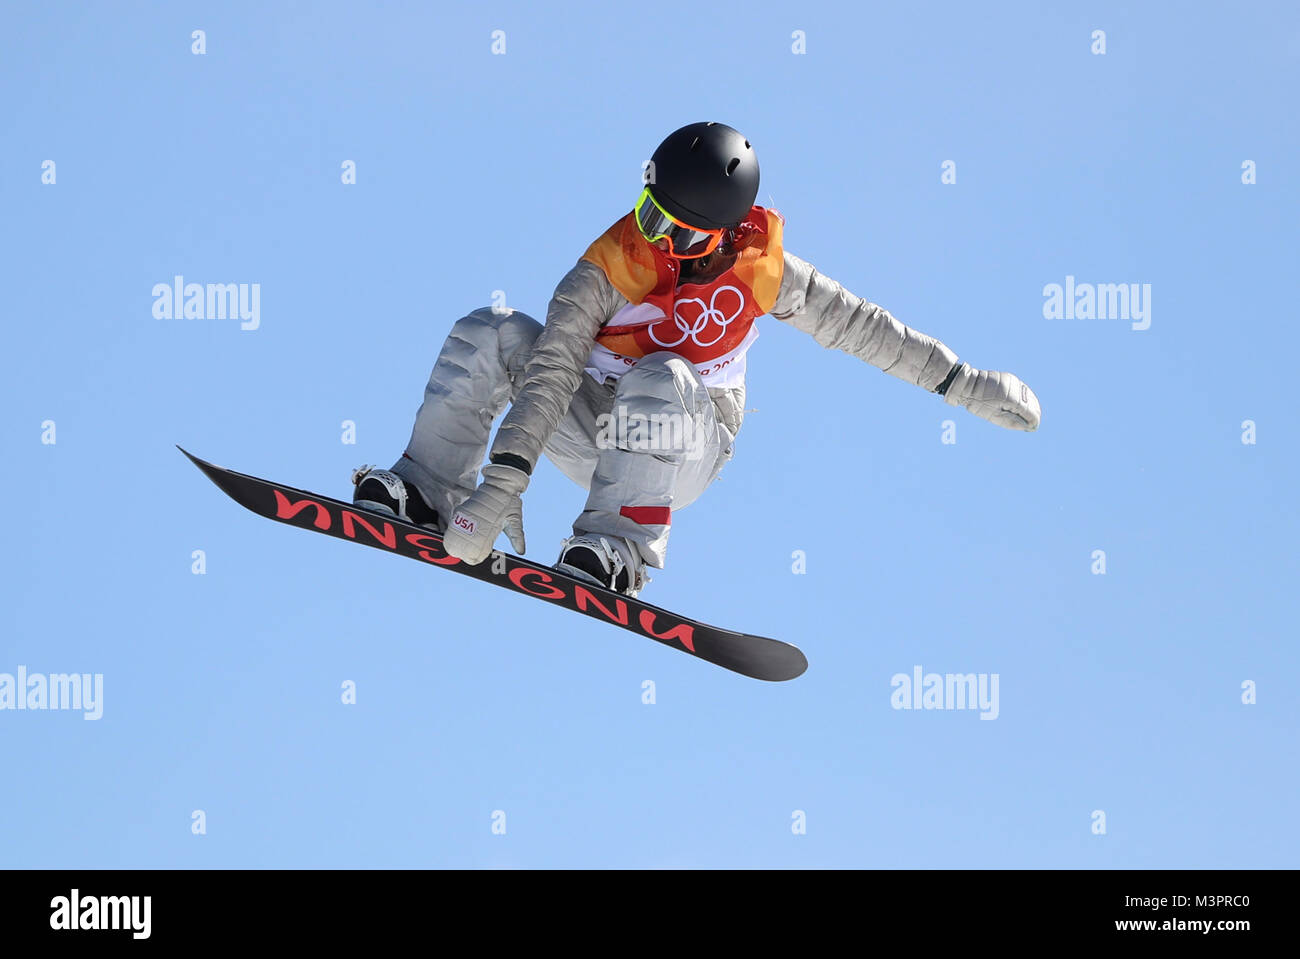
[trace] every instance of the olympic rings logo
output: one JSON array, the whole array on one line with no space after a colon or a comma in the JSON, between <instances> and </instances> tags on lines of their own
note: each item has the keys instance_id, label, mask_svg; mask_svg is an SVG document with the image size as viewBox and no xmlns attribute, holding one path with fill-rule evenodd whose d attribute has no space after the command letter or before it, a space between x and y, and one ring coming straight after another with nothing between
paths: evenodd
<instances>
[{"instance_id":1,"label":"olympic rings logo","mask_svg":"<svg viewBox=\"0 0 1300 959\"><path fill-rule=\"evenodd\" d=\"M709 347L719 342L726 333L728 326L741 316L745 305L744 295L735 286L725 285L715 289L707 306L701 298L693 297L675 302L672 318L679 336L670 342L659 338L655 330L666 318L649 326L649 336L657 345L667 348L679 346L689 338L698 347ZM720 307L728 305L724 299L720 304L720 297L725 293L730 293L735 299L735 309L728 314ZM702 340L700 336L712 324L716 324L717 333L707 340ZM698 313L692 321L682 314L684 307L689 313L692 303L698 307Z\"/></svg>"}]
</instances>

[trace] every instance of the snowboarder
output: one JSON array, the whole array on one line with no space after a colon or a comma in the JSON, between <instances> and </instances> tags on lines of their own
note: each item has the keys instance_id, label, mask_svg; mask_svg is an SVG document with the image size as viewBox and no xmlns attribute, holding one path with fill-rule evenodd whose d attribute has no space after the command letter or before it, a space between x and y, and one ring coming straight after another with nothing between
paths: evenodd
<instances>
[{"instance_id":1,"label":"snowboarder","mask_svg":"<svg viewBox=\"0 0 1300 959\"><path fill-rule=\"evenodd\" d=\"M486 559L503 529L517 553L525 553L521 498L541 453L590 493L555 566L573 576L634 596L646 585L645 567L663 568L673 514L698 499L730 459L744 413L745 354L758 336L755 319L767 313L813 336L823 347L842 350L1002 427L1031 431L1039 425L1040 405L1032 390L1013 374L975 369L934 338L908 328L879 306L857 297L782 247L783 216L755 204L760 170L750 142L734 129L719 123L694 123L669 134L652 155L636 205L598 238L558 284L543 325L519 311L479 309L455 322L437 358L406 450L389 471L364 466L353 472L354 503L441 531L447 553L473 565ZM478 481L493 419L510 404Z\"/></svg>"}]
</instances>

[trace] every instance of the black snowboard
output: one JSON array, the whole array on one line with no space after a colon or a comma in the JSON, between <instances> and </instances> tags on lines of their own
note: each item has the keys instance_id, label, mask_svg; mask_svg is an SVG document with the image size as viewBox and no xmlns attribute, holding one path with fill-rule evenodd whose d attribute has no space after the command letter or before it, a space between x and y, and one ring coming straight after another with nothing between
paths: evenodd
<instances>
[{"instance_id":1,"label":"black snowboard","mask_svg":"<svg viewBox=\"0 0 1300 959\"><path fill-rule=\"evenodd\" d=\"M380 549L450 570L605 621L746 676L769 681L785 681L802 675L808 662L799 648L777 640L717 628L591 584L584 583L553 568L500 551L473 567L445 553L440 534L346 503L215 466L180 449L216 485L239 504L264 517Z\"/></svg>"}]
</instances>

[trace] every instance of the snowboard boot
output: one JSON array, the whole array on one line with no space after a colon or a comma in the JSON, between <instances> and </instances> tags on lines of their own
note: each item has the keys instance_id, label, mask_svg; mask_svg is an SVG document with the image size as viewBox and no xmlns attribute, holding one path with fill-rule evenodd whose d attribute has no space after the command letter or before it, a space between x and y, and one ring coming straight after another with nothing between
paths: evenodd
<instances>
[{"instance_id":1,"label":"snowboard boot","mask_svg":"<svg viewBox=\"0 0 1300 959\"><path fill-rule=\"evenodd\" d=\"M403 480L393 472L364 465L354 470L351 480L354 485L353 504L361 508L393 516L398 519L442 533L438 512L427 505L417 489L412 494Z\"/></svg>"},{"instance_id":2,"label":"snowboard boot","mask_svg":"<svg viewBox=\"0 0 1300 959\"><path fill-rule=\"evenodd\" d=\"M583 581L590 582L608 589L634 597L651 581L645 575L645 565L633 547L621 538L582 533L563 540L561 554L555 565L556 569Z\"/></svg>"}]
</instances>

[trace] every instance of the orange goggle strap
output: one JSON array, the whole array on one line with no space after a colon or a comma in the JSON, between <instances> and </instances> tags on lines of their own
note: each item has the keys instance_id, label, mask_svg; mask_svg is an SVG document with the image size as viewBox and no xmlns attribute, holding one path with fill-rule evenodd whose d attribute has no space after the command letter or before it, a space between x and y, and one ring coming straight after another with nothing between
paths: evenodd
<instances>
[{"instance_id":1,"label":"orange goggle strap","mask_svg":"<svg viewBox=\"0 0 1300 959\"><path fill-rule=\"evenodd\" d=\"M638 227L647 241L652 243L660 239L666 239L670 245L669 255L679 259L698 258L707 255L717 248L725 231L724 229L706 230L693 227L673 217L655 199L647 186L643 191L634 208L634 217Z\"/></svg>"}]
</instances>

